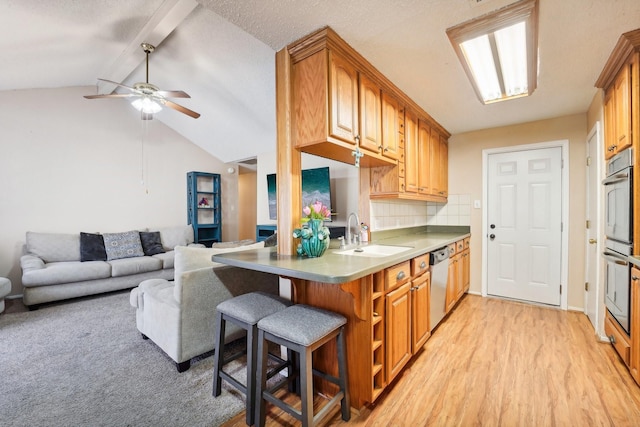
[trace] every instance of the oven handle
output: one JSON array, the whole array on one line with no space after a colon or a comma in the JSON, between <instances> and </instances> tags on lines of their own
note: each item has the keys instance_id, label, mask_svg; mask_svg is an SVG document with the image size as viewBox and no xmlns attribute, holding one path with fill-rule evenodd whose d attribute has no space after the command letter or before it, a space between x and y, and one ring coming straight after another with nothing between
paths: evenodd
<instances>
[{"instance_id":1,"label":"oven handle","mask_svg":"<svg viewBox=\"0 0 640 427\"><path fill-rule=\"evenodd\" d=\"M603 252L603 257L620 265L626 266L629 265L625 258L615 253L614 253L607 251Z\"/></svg>"},{"instance_id":2,"label":"oven handle","mask_svg":"<svg viewBox=\"0 0 640 427\"><path fill-rule=\"evenodd\" d=\"M602 183L604 185L608 185L628 180L629 178L629 174L627 173L621 173L609 177L603 180Z\"/></svg>"}]
</instances>

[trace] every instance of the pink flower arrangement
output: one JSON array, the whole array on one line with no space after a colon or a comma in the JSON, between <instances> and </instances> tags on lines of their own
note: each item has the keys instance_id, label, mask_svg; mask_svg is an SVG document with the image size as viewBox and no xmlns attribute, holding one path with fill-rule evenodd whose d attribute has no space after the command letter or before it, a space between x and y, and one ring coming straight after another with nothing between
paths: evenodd
<instances>
[{"instance_id":1,"label":"pink flower arrangement","mask_svg":"<svg viewBox=\"0 0 640 427\"><path fill-rule=\"evenodd\" d=\"M316 202L303 208L303 212L307 220L314 219L318 219L323 220L330 219L331 214L330 210L319 201Z\"/></svg>"}]
</instances>

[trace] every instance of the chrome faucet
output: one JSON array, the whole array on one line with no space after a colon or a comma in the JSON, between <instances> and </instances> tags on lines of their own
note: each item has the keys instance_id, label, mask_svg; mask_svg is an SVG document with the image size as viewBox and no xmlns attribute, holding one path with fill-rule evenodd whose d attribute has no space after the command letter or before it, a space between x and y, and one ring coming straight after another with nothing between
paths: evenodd
<instances>
[{"instance_id":1,"label":"chrome faucet","mask_svg":"<svg viewBox=\"0 0 640 427\"><path fill-rule=\"evenodd\" d=\"M347 245L354 244L360 244L360 220L356 212L350 213L347 221L346 236L346 241ZM352 235L351 228L351 222L352 216L356 221L356 233Z\"/></svg>"}]
</instances>

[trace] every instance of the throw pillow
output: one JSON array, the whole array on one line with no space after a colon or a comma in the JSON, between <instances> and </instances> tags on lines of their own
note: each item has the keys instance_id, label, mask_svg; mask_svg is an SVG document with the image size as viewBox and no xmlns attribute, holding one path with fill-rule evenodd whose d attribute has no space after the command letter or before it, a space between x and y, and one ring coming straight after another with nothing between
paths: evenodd
<instances>
[{"instance_id":1,"label":"throw pillow","mask_svg":"<svg viewBox=\"0 0 640 427\"><path fill-rule=\"evenodd\" d=\"M165 251L161 241L160 231L156 231L154 232L140 232L140 238L143 250L145 255L150 256L166 252Z\"/></svg>"},{"instance_id":2,"label":"throw pillow","mask_svg":"<svg viewBox=\"0 0 640 427\"><path fill-rule=\"evenodd\" d=\"M272 247L277 245L277 233L274 233L266 239L265 238L264 245L266 247Z\"/></svg>"},{"instance_id":3,"label":"throw pillow","mask_svg":"<svg viewBox=\"0 0 640 427\"><path fill-rule=\"evenodd\" d=\"M127 231L129 232L117 233L104 233L103 236L108 261L125 258L144 256L144 252L141 243L139 231Z\"/></svg>"},{"instance_id":4,"label":"throw pillow","mask_svg":"<svg viewBox=\"0 0 640 427\"><path fill-rule=\"evenodd\" d=\"M107 255L105 249L104 240L102 235L98 234L80 232L80 246L81 260L82 262L89 261L107 261Z\"/></svg>"}]
</instances>

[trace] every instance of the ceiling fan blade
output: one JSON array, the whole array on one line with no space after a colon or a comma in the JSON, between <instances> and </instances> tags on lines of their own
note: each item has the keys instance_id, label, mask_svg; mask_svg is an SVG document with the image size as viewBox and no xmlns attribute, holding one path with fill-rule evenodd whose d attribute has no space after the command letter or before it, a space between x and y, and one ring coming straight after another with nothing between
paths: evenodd
<instances>
[{"instance_id":1,"label":"ceiling fan blade","mask_svg":"<svg viewBox=\"0 0 640 427\"><path fill-rule=\"evenodd\" d=\"M120 83L119 83L110 80L99 78L97 80L112 84L118 86L122 87L135 92L139 92L135 89L129 86L124 85Z\"/></svg>"},{"instance_id":2,"label":"ceiling fan blade","mask_svg":"<svg viewBox=\"0 0 640 427\"><path fill-rule=\"evenodd\" d=\"M157 94L163 97L186 98L191 98L186 92L182 91L177 91L173 90L169 91L165 90L160 90L155 92Z\"/></svg>"},{"instance_id":3,"label":"ceiling fan blade","mask_svg":"<svg viewBox=\"0 0 640 427\"><path fill-rule=\"evenodd\" d=\"M128 93L130 94L108 94L88 95L83 96L88 99L109 98L122 98L135 97L139 95L132 93Z\"/></svg>"},{"instance_id":4,"label":"ceiling fan blade","mask_svg":"<svg viewBox=\"0 0 640 427\"><path fill-rule=\"evenodd\" d=\"M200 114L185 107L168 100L164 100L164 104L169 107L192 117L197 119L200 115Z\"/></svg>"}]
</instances>

